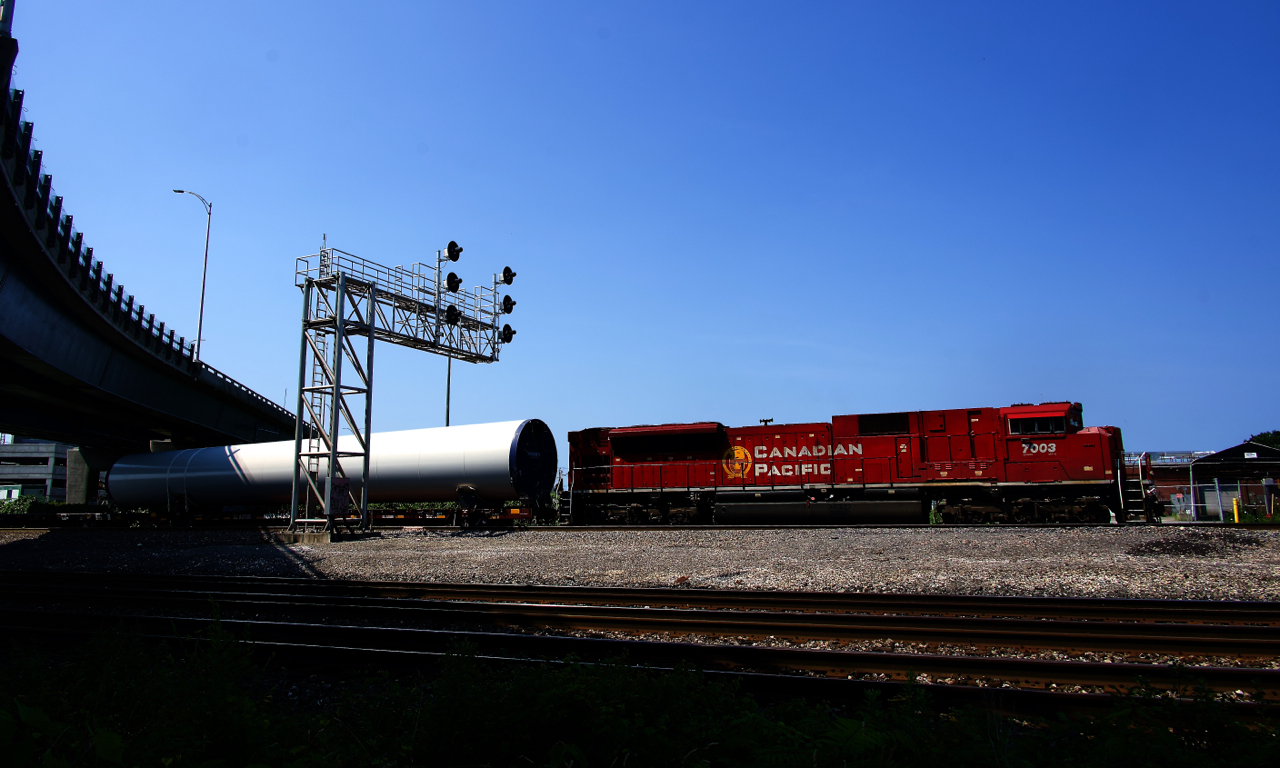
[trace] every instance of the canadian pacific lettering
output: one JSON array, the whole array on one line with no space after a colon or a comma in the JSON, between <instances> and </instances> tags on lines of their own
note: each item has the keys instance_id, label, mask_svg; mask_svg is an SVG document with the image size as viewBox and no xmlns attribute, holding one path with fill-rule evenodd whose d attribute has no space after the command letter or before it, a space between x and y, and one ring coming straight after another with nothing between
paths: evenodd
<instances>
[{"instance_id":1,"label":"canadian pacific lettering","mask_svg":"<svg viewBox=\"0 0 1280 768\"><path fill-rule=\"evenodd\" d=\"M863 448L861 443L848 443L846 444L837 444L833 450L830 446L819 445L811 447L803 446L798 449L793 447L786 447L781 450L775 447L770 451L769 447L764 445L758 445L753 448L753 456L757 459L780 458L793 458L851 455L863 455Z\"/></svg>"},{"instance_id":2,"label":"canadian pacific lettering","mask_svg":"<svg viewBox=\"0 0 1280 768\"><path fill-rule=\"evenodd\" d=\"M759 477L763 475L775 476L792 477L816 474L825 475L832 475L832 466L829 462L820 464L789 464L777 465L755 464L755 476Z\"/></svg>"}]
</instances>

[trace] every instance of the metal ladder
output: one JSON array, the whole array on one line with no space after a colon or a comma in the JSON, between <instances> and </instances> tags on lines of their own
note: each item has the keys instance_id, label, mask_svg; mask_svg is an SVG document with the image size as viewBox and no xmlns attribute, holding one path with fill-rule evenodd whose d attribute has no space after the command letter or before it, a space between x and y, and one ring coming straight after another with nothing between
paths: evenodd
<instances>
[{"instance_id":1,"label":"metal ladder","mask_svg":"<svg viewBox=\"0 0 1280 768\"><path fill-rule=\"evenodd\" d=\"M313 431L304 442L306 451L310 454L306 460L306 471L315 483L319 486L320 453L325 449L318 432ZM324 376L322 360L327 360L329 356L329 338L327 334L316 334L315 340L319 355L313 356L311 368L311 386L316 387L324 384ZM322 424L328 423L330 411L330 400L324 392L313 390L308 393L310 405ZM306 501L305 520L298 521L312 524L325 522L325 518L316 516L323 514L323 510L316 510L314 514L311 508L313 500L310 493L305 495Z\"/></svg>"},{"instance_id":2,"label":"metal ladder","mask_svg":"<svg viewBox=\"0 0 1280 768\"><path fill-rule=\"evenodd\" d=\"M1149 501L1148 490L1154 487L1149 480L1151 469L1151 460L1149 454L1145 452L1139 456L1135 476L1130 476L1127 466L1122 486L1122 500L1124 508L1130 516L1139 515L1148 523L1154 523L1159 522L1156 507Z\"/></svg>"}]
</instances>

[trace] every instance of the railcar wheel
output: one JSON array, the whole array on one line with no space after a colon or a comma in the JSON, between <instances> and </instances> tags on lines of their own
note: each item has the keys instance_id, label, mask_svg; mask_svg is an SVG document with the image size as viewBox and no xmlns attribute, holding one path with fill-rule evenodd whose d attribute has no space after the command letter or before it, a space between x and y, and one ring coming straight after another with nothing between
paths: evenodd
<instances>
[{"instance_id":1,"label":"railcar wheel","mask_svg":"<svg viewBox=\"0 0 1280 768\"><path fill-rule=\"evenodd\" d=\"M1012 510L1007 519L1011 519L1014 522L1022 524L1032 523L1037 521L1039 517L1039 512L1037 502L1030 500L1026 500L1012 506Z\"/></svg>"},{"instance_id":2,"label":"railcar wheel","mask_svg":"<svg viewBox=\"0 0 1280 768\"><path fill-rule=\"evenodd\" d=\"M1086 504L1082 511L1081 515L1085 522L1096 524L1107 524L1110 520L1110 513L1108 509L1098 501L1094 500Z\"/></svg>"}]
</instances>

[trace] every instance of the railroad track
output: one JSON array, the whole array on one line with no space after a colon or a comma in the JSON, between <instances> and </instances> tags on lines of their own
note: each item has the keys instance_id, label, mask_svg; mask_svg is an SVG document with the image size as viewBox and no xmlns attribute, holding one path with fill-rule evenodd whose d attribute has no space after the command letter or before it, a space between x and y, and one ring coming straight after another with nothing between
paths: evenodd
<instances>
[{"instance_id":1,"label":"railroad track","mask_svg":"<svg viewBox=\"0 0 1280 768\"><path fill-rule=\"evenodd\" d=\"M889 529L919 529L942 530L969 529L1069 529L1092 528L1115 529L1121 527L1111 523L1008 523L986 524L813 524L737 525L596 525L586 526L564 525L526 525L515 527L489 527L467 528L426 523L414 524L374 524L373 534L409 529L447 533L469 532L474 533L513 531L538 533L571 532L719 531L836 530ZM1227 523L1149 523L1134 521L1126 523L1126 527L1195 528L1215 530L1280 531L1277 524ZM147 529L150 533L163 530L188 531L232 531L263 530L282 533L286 528L278 525L265 525L259 520L240 525L194 525L184 528L162 529ZM0 528L0 532L40 532L76 530L128 530L118 525L66 525L50 527L44 526ZM369 534L338 532L337 537L357 539Z\"/></svg>"},{"instance_id":2,"label":"railroad track","mask_svg":"<svg viewBox=\"0 0 1280 768\"><path fill-rule=\"evenodd\" d=\"M387 582L240 576L185 576L118 573L90 574L71 572L0 572L0 584L13 587L95 589L101 591L124 588L200 592L222 591L246 595L258 593L300 597L304 596L559 604L582 606L616 606L792 612L809 612L1071 620L1100 619L1124 622L1280 626L1280 603L1261 601L1231 601L924 594L763 591L686 588L636 588L507 584Z\"/></svg>"},{"instance_id":3,"label":"railroad track","mask_svg":"<svg viewBox=\"0 0 1280 768\"><path fill-rule=\"evenodd\" d=\"M676 642L537 634L552 629L839 641L873 637L1014 647L1152 651L1154 646L1276 658L1280 605L1273 603L1185 603L1170 601L733 592L723 591L342 582L236 577L159 577L139 575L0 573L7 604L0 612L0 623L12 631L69 633L123 626L145 635L192 635L219 614L222 626L258 647L403 661L444 655L463 641L485 658L554 661L570 656L590 662L625 657L651 666L693 665L704 670L769 678L804 675L769 687L822 687L824 696L833 695L831 684L874 676L886 680L947 679L959 684L939 686L945 699L992 695L990 686L1012 685L1030 694L1067 685L1121 692L1143 681L1154 688L1175 691L1199 684L1216 691L1245 691L1268 698L1280 697L1280 669L1115 663L919 653L888 653L743 644Z\"/></svg>"},{"instance_id":4,"label":"railroad track","mask_svg":"<svg viewBox=\"0 0 1280 768\"><path fill-rule=\"evenodd\" d=\"M1056 529L1150 527L1170 529L1191 528L1210 530L1280 531L1279 524L1198 522L1177 522L1147 523L1143 521L1131 521L1122 526L1112 523L984 523L926 524L922 523L770 524L744 525L709 524L542 525L538 524L502 527L464 527L423 522L406 521L393 523L374 523L373 533L407 529L446 532L484 532L507 531L535 532L662 531L750 531L795 530L884 529L919 529L942 530L969 529ZM150 531L168 530L237 531L262 529L274 532L287 530L283 524L244 520L244 524L194 524L184 528L146 529ZM128 530L118 525L71 525L53 526L37 525L24 527L0 527L0 532L47 532L51 530Z\"/></svg>"}]
</instances>

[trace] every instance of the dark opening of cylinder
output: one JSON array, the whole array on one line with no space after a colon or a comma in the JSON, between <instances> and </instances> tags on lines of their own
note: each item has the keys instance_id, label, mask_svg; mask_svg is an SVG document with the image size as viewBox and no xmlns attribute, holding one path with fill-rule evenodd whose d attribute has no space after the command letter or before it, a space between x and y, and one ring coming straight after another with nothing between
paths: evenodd
<instances>
[{"instance_id":1,"label":"dark opening of cylinder","mask_svg":"<svg viewBox=\"0 0 1280 768\"><path fill-rule=\"evenodd\" d=\"M511 461L512 485L520 496L531 499L541 498L549 494L554 484L558 459L554 435L545 423L537 419L530 419L520 426L511 449Z\"/></svg>"}]
</instances>

